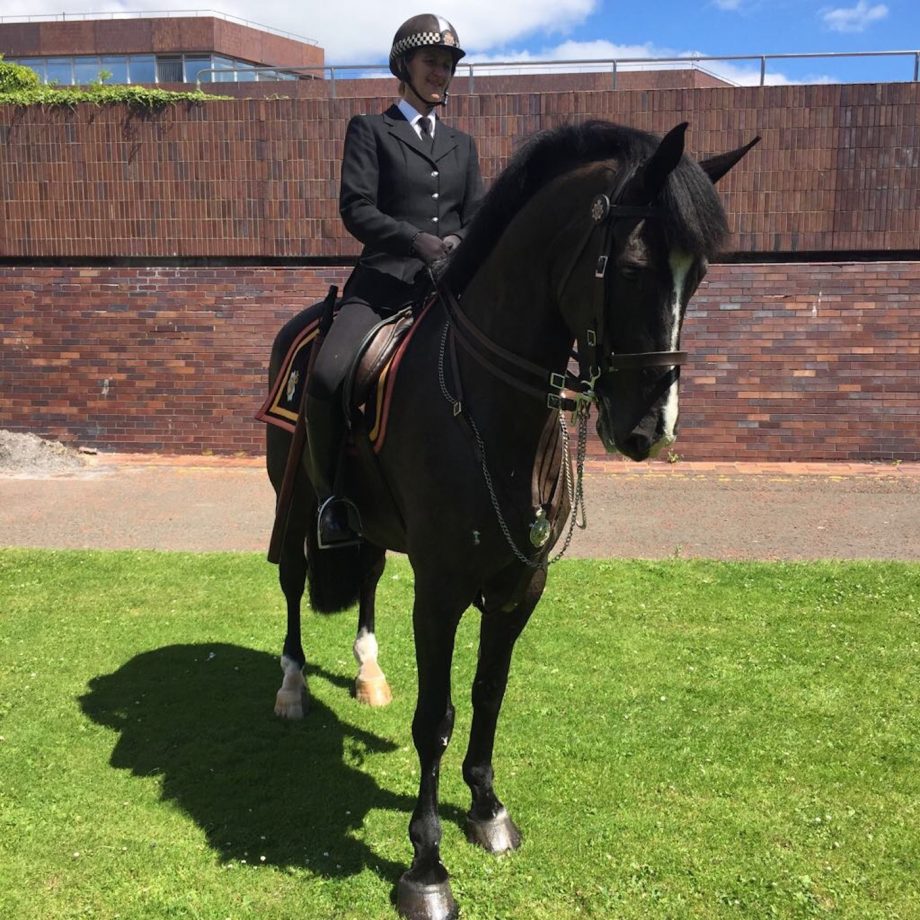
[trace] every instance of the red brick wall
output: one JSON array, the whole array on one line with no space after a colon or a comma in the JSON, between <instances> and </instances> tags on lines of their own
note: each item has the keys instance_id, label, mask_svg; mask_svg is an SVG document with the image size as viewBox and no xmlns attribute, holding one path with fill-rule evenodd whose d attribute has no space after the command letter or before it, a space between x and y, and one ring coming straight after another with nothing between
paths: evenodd
<instances>
[{"instance_id":1,"label":"red brick wall","mask_svg":"<svg viewBox=\"0 0 920 920\"><path fill-rule=\"evenodd\" d=\"M7 268L0 272L0 425L108 450L182 452L259 453L263 427L251 418L264 395L266 359L275 330L296 310L323 297L329 283L344 280L346 269L270 268ZM683 373L681 436L674 449L685 459L755 460L886 459L920 460L920 390L916 384L920 344L920 261L836 264L714 265L690 308L683 344L693 357Z\"/></svg>"},{"instance_id":2,"label":"red brick wall","mask_svg":"<svg viewBox=\"0 0 920 920\"><path fill-rule=\"evenodd\" d=\"M241 100L171 108L153 117L126 117L125 110L80 106L76 112L0 106L0 257L281 257L354 255L357 249L340 222L336 203L344 127L352 114L378 111L392 101L388 98ZM764 142L720 184L734 233L730 248L743 252L918 250L920 233L920 83L887 84L496 94L453 97L449 118L477 138L485 178L495 177L519 140L541 128L598 117L660 132L685 119L691 121L690 150L699 157L728 150L760 133Z\"/></svg>"}]
</instances>

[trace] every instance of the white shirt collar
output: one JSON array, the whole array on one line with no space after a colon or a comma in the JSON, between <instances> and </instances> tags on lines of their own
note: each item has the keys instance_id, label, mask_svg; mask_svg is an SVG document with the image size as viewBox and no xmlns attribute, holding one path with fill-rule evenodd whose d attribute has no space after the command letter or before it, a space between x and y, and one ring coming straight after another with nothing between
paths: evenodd
<instances>
[{"instance_id":1,"label":"white shirt collar","mask_svg":"<svg viewBox=\"0 0 920 920\"><path fill-rule=\"evenodd\" d=\"M426 117L420 113L409 103L405 99L400 98L397 103L399 109L406 119L412 125L416 132L420 137L420 130L417 123L421 118ZM431 130L432 137L434 136L436 119L433 113L427 116Z\"/></svg>"}]
</instances>

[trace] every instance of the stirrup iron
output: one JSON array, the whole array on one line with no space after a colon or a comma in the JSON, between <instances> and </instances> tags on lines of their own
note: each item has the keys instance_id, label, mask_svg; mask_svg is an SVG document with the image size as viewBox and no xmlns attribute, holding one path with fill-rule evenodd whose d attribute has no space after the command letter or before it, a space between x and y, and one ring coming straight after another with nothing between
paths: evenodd
<instances>
[{"instance_id":1,"label":"stirrup iron","mask_svg":"<svg viewBox=\"0 0 920 920\"><path fill-rule=\"evenodd\" d=\"M360 513L356 505L346 498L332 495L321 503L317 512L316 526L317 530L317 544L319 549L333 549L360 545L363 541L361 536L362 526ZM349 527L355 535L353 539L328 543L323 540L321 525L323 514L327 507L335 504L340 504L344 506L347 514Z\"/></svg>"}]
</instances>

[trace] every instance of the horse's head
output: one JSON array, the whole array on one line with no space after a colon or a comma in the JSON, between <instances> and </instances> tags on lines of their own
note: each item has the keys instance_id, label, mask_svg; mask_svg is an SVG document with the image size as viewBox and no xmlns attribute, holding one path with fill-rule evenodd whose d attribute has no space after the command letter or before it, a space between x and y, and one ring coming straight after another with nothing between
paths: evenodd
<instances>
[{"instance_id":1,"label":"horse's head","mask_svg":"<svg viewBox=\"0 0 920 920\"><path fill-rule=\"evenodd\" d=\"M597 431L607 450L618 450L635 461L654 456L675 441L677 430L679 368L687 356L679 351L681 328L687 304L706 273L709 258L727 233L724 213L713 186L756 142L698 164L683 156L685 122L668 133L650 156L637 164L607 162L585 171L589 186L579 198L583 209L584 243L560 277L559 302L566 322L577 341L582 376L593 380L599 411Z\"/></svg>"}]
</instances>

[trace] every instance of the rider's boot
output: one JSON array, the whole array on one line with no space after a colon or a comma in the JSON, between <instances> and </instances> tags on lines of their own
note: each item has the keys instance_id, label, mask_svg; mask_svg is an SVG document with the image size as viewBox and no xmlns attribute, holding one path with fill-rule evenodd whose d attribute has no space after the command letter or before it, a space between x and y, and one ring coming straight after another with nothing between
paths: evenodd
<instances>
[{"instance_id":1,"label":"rider's boot","mask_svg":"<svg viewBox=\"0 0 920 920\"><path fill-rule=\"evenodd\" d=\"M307 431L307 459L308 474L318 498L319 506L317 525L318 546L322 549L354 545L360 542L360 519L356 507L348 500L335 495L334 486L345 434L345 424L338 399L328 401L308 393L306 405Z\"/></svg>"}]
</instances>

